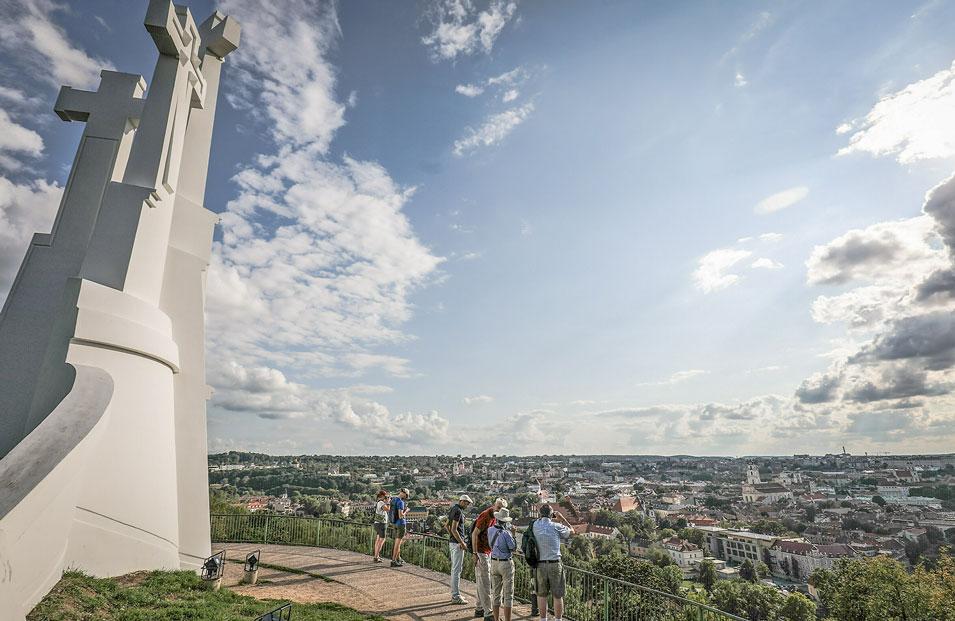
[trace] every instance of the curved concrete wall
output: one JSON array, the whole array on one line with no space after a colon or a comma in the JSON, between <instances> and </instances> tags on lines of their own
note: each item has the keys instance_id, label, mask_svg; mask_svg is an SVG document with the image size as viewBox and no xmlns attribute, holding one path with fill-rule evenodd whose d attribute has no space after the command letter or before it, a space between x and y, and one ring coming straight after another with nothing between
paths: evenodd
<instances>
[{"instance_id":1,"label":"curved concrete wall","mask_svg":"<svg viewBox=\"0 0 955 621\"><path fill-rule=\"evenodd\" d=\"M60 578L69 558L67 551L71 531L77 515L76 506L85 479L90 455L97 451L108 417L109 406L113 395L113 380L104 370L77 365L73 389L50 415L0 461L0 608L15 621L20 621Z\"/></svg>"}]
</instances>

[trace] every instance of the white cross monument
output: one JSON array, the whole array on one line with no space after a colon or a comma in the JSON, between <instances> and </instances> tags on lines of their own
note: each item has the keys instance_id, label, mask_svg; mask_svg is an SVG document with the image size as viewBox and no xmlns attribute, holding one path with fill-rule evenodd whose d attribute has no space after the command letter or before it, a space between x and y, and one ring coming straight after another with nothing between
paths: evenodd
<instances>
[{"instance_id":1,"label":"white cross monument","mask_svg":"<svg viewBox=\"0 0 955 621\"><path fill-rule=\"evenodd\" d=\"M55 585L65 567L76 567L97 575L116 575L142 569L197 568L210 551L207 474L205 353L203 316L205 280L216 216L203 205L219 79L224 57L239 45L239 24L217 12L198 27L187 8L165 0L150 0L144 25L160 52L148 91L142 76L104 71L97 93L62 88L54 109L61 119L86 124L51 234L35 234L0 316L0 617L20 619Z\"/></svg>"}]
</instances>

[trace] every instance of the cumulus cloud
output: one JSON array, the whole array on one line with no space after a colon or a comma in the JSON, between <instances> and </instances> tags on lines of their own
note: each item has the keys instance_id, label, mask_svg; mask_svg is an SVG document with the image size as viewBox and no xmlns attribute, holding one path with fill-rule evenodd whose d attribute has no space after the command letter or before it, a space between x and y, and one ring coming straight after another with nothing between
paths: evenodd
<instances>
[{"instance_id":1,"label":"cumulus cloud","mask_svg":"<svg viewBox=\"0 0 955 621\"><path fill-rule=\"evenodd\" d=\"M446 435L449 422L437 413L395 413L371 398L367 387L318 390L313 386L315 378L355 378L374 371L405 378L414 374L408 359L375 351L378 346L402 343L410 338L401 327L412 316L411 294L432 282L442 261L420 242L403 210L415 189L399 185L379 163L351 158L332 159L328 153L337 130L344 125L347 106L336 98L336 70L326 58L340 34L334 3L317 6L304 0L268 7L227 0L222 9L238 18L243 26L243 45L235 54L240 104L263 110L257 120L265 125L274 142L274 151L261 154L233 177L238 191L221 216L222 237L215 245L207 283L207 344L217 355L210 358L210 381L217 391L212 404L226 411L251 412L268 419L319 418L366 437L390 441L416 438L426 443Z\"/></svg>"},{"instance_id":2,"label":"cumulus cloud","mask_svg":"<svg viewBox=\"0 0 955 621\"><path fill-rule=\"evenodd\" d=\"M494 401L493 397L488 395L480 394L481 395L465 396L462 400L464 404L469 406L473 405L490 403Z\"/></svg>"},{"instance_id":3,"label":"cumulus cloud","mask_svg":"<svg viewBox=\"0 0 955 621\"><path fill-rule=\"evenodd\" d=\"M955 105L955 63L950 67L942 70L930 77L911 84L900 90L882 97L864 117L841 125L836 130L838 134L851 134L848 144L838 151L838 156L864 152L874 156L893 156L902 164L909 164L922 160L934 158L946 158L955 155L955 123L951 111Z\"/></svg>"},{"instance_id":4,"label":"cumulus cloud","mask_svg":"<svg viewBox=\"0 0 955 621\"><path fill-rule=\"evenodd\" d=\"M846 321L851 330L849 346L836 357L831 370L808 378L795 393L800 403L813 411L820 410L844 417L844 431L876 442L897 443L904 439L919 438L921 442L950 443L955 429L955 412L951 395L955 384L955 310L949 291L955 258L955 237L952 226L955 221L955 178L951 178L929 192L923 206L924 215L900 221L878 223L864 229L853 230L813 250L807 263L807 280L811 285L851 287L836 296L820 296L813 304L813 317L818 321Z\"/></svg>"},{"instance_id":5,"label":"cumulus cloud","mask_svg":"<svg viewBox=\"0 0 955 621\"><path fill-rule=\"evenodd\" d=\"M0 166L15 172L23 167L19 157L25 156L31 158L39 157L43 153L44 144L40 134L17 123L12 120L6 110L0 108Z\"/></svg>"},{"instance_id":6,"label":"cumulus cloud","mask_svg":"<svg viewBox=\"0 0 955 621\"><path fill-rule=\"evenodd\" d=\"M809 188L805 186L798 186L786 189L771 195L761 200L754 208L754 213L764 215L777 212L795 205L806 198L809 193Z\"/></svg>"},{"instance_id":7,"label":"cumulus cloud","mask_svg":"<svg viewBox=\"0 0 955 621\"><path fill-rule=\"evenodd\" d=\"M452 150L455 156L463 156L479 148L492 146L501 142L517 127L529 118L534 110L534 103L528 103L521 106L509 109L502 112L493 114L486 119L482 125L477 128L468 128L465 136L454 142Z\"/></svg>"},{"instance_id":8,"label":"cumulus cloud","mask_svg":"<svg viewBox=\"0 0 955 621\"><path fill-rule=\"evenodd\" d=\"M696 287L705 293L711 293L728 287L738 282L741 277L737 274L727 271L752 255L751 251L735 248L722 248L710 252L699 259L699 264L693 276Z\"/></svg>"},{"instance_id":9,"label":"cumulus cloud","mask_svg":"<svg viewBox=\"0 0 955 621\"><path fill-rule=\"evenodd\" d=\"M929 276L949 265L946 251L941 245L934 218L925 215L904 220L878 223L865 228L851 230L828 243L814 248L807 262L807 282L812 285L857 285L837 295L820 295L812 304L812 315L816 321L827 323L842 321L856 328L871 326L903 315L918 303L919 292L913 289L913 283L923 283ZM921 286L937 288L938 283Z\"/></svg>"},{"instance_id":10,"label":"cumulus cloud","mask_svg":"<svg viewBox=\"0 0 955 621\"><path fill-rule=\"evenodd\" d=\"M837 285L856 280L871 281L895 281L910 282L913 277L939 267L945 260L945 254L936 246L937 235L932 218L923 216L899 221L879 223L863 229L854 229L828 243L814 248L807 263L807 280L809 284Z\"/></svg>"},{"instance_id":11,"label":"cumulus cloud","mask_svg":"<svg viewBox=\"0 0 955 621\"><path fill-rule=\"evenodd\" d=\"M36 76L54 86L65 85L88 89L93 88L98 84L100 70L111 69L112 65L104 59L93 57L70 44L70 40L62 28L52 20L55 15L68 10L67 5L47 0L22 0L21 2L0 4L0 45L10 54L16 54L17 62L23 64Z\"/></svg>"},{"instance_id":12,"label":"cumulus cloud","mask_svg":"<svg viewBox=\"0 0 955 621\"><path fill-rule=\"evenodd\" d=\"M509 21L515 17L517 8L516 1L498 0L490 0L485 9L480 9L473 0L434 0L424 14L431 27L431 32L420 40L429 49L434 60L453 60L460 56L465 56L481 52L488 54L492 51L495 41Z\"/></svg>"},{"instance_id":13,"label":"cumulus cloud","mask_svg":"<svg viewBox=\"0 0 955 621\"><path fill-rule=\"evenodd\" d=\"M310 149L324 154L328 149L335 132L345 124L346 104L337 100L335 94L336 70L326 57L339 39L340 29L334 3L313 3L306 0L290 0L280 3L251 5L240 0L225 0L221 5L222 10L241 19L243 31L243 44L230 58L230 64L243 88L233 90L230 94L248 107L252 100L264 105L271 132L277 143Z\"/></svg>"}]
</instances>

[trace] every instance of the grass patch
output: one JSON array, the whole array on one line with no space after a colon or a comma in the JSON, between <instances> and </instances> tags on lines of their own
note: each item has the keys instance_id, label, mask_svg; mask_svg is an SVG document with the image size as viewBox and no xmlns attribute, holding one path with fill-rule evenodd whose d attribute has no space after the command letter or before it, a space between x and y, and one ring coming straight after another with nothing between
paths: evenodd
<instances>
[{"instance_id":1,"label":"grass patch","mask_svg":"<svg viewBox=\"0 0 955 621\"><path fill-rule=\"evenodd\" d=\"M286 602L275 600L258 600L249 596L242 596L225 589L215 592L205 590L196 573L187 571L171 572L139 572L117 578L94 578L77 571L68 571L54 588L27 616L27 621L232 621L251 620ZM332 603L306 604L293 603L293 620L298 621L384 621L383 617L365 615L347 607Z\"/></svg>"}]
</instances>

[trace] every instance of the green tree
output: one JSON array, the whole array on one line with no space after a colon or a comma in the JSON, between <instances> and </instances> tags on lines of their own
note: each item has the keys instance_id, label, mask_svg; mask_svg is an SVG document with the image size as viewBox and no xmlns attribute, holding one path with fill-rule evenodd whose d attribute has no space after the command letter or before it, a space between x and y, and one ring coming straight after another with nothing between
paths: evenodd
<instances>
[{"instance_id":1,"label":"green tree","mask_svg":"<svg viewBox=\"0 0 955 621\"><path fill-rule=\"evenodd\" d=\"M794 593L787 596L777 615L778 621L815 621L816 617L816 604L804 595L800 593Z\"/></svg>"},{"instance_id":2,"label":"green tree","mask_svg":"<svg viewBox=\"0 0 955 621\"><path fill-rule=\"evenodd\" d=\"M713 589L712 598L714 603L720 610L746 618L752 621L768 621L775 620L784 603L785 598L779 591L774 588L742 581L719 581Z\"/></svg>"},{"instance_id":3,"label":"green tree","mask_svg":"<svg viewBox=\"0 0 955 621\"><path fill-rule=\"evenodd\" d=\"M712 560L704 559L699 565L699 580L707 591L712 591L714 585L716 584L718 577L715 565Z\"/></svg>"},{"instance_id":4,"label":"green tree","mask_svg":"<svg viewBox=\"0 0 955 621\"><path fill-rule=\"evenodd\" d=\"M880 495L876 495L872 497L872 502L873 502L881 507L883 507L887 504L885 499L881 496Z\"/></svg>"},{"instance_id":5,"label":"green tree","mask_svg":"<svg viewBox=\"0 0 955 621\"><path fill-rule=\"evenodd\" d=\"M680 593L683 579L683 571L677 566L672 564L660 569L659 574L665 585L665 590L675 595L679 595Z\"/></svg>"},{"instance_id":6,"label":"green tree","mask_svg":"<svg viewBox=\"0 0 955 621\"><path fill-rule=\"evenodd\" d=\"M757 581L757 576L756 569L753 563L750 559L745 559L739 568L739 575L741 579L753 583Z\"/></svg>"},{"instance_id":7,"label":"green tree","mask_svg":"<svg viewBox=\"0 0 955 621\"><path fill-rule=\"evenodd\" d=\"M619 517L614 513L605 509L603 509L598 511L594 519L594 523L598 525L611 527L615 527L619 526L621 522Z\"/></svg>"},{"instance_id":8,"label":"green tree","mask_svg":"<svg viewBox=\"0 0 955 621\"><path fill-rule=\"evenodd\" d=\"M757 561L755 565L755 571L758 578L761 579L767 578L769 576L770 572L768 565L762 561Z\"/></svg>"},{"instance_id":9,"label":"green tree","mask_svg":"<svg viewBox=\"0 0 955 621\"><path fill-rule=\"evenodd\" d=\"M663 549L656 547L649 548L647 555L647 560L657 566L662 568L672 564L673 562L669 554Z\"/></svg>"},{"instance_id":10,"label":"green tree","mask_svg":"<svg viewBox=\"0 0 955 621\"><path fill-rule=\"evenodd\" d=\"M935 568L929 569L921 565L910 575L899 561L884 557L839 560L831 570L817 570L811 577L811 582L818 592L828 619L852 621L950 621L955 618L955 563L948 551L944 549Z\"/></svg>"}]
</instances>

